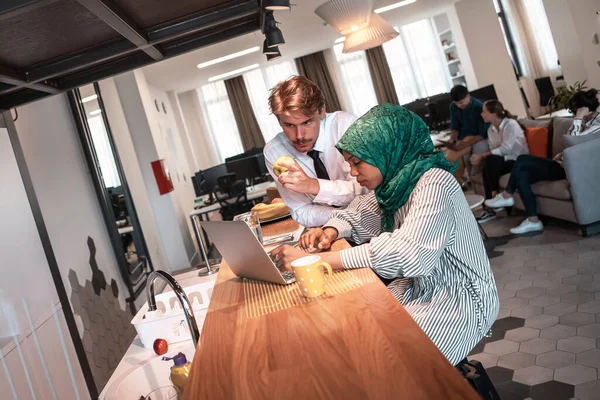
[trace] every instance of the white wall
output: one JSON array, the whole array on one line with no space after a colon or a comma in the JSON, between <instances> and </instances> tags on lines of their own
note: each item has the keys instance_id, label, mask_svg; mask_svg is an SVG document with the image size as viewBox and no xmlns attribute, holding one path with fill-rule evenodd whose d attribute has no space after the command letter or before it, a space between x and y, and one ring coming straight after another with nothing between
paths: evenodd
<instances>
[{"instance_id":1,"label":"white wall","mask_svg":"<svg viewBox=\"0 0 600 400\"><path fill-rule=\"evenodd\" d=\"M189 138L196 156L197 164L198 169L202 170L220 164L217 151L213 141L206 129L206 126L203 120L203 114L196 90L191 90L180 94L176 97L178 97L183 117L187 125Z\"/></svg>"},{"instance_id":2,"label":"white wall","mask_svg":"<svg viewBox=\"0 0 600 400\"><path fill-rule=\"evenodd\" d=\"M154 116L156 109L142 71L138 70L120 75L115 78L116 87L127 126L144 183L147 198L151 206L153 215L156 225L162 251L168 264L166 269L172 271L186 268L190 266L189 261L193 255L193 242L185 218L184 211L179 207L173 192L160 196L151 166L151 162L160 159L154 137L160 137L160 129ZM122 149L119 150L121 157L128 157L126 154L121 154ZM193 203L189 204L189 210L193 208Z\"/></svg>"},{"instance_id":3,"label":"white wall","mask_svg":"<svg viewBox=\"0 0 600 400\"><path fill-rule=\"evenodd\" d=\"M525 115L526 111L514 72L494 6L492 0L461 0L455 4L457 16L460 23L475 74L478 86L483 87L493 83L499 98L507 109L517 115Z\"/></svg>"},{"instance_id":4,"label":"white wall","mask_svg":"<svg viewBox=\"0 0 600 400\"><path fill-rule=\"evenodd\" d=\"M2 275L0 282L0 362L4 365L0 370L0 398L5 399L27 399L35 396L45 399L52 398L52 390L61 399L89 398L87 388L72 344L46 258L13 151L6 128L0 128L0 181L3 185L0 236L0 271ZM31 317L31 326L25 308L29 310ZM39 351L34 340L34 334L39 342ZM44 365L46 365L49 378L45 374ZM4 123L0 115L0 127ZM66 346L61 345L61 336ZM73 380L70 374L73 370Z\"/></svg>"},{"instance_id":5,"label":"white wall","mask_svg":"<svg viewBox=\"0 0 600 400\"><path fill-rule=\"evenodd\" d=\"M15 124L21 143L59 267L68 293L71 293L71 284L68 278L69 270L76 271L80 283L84 285L86 279L91 279L92 273L89 262L90 254L87 243L88 235L93 239L96 247L96 259L98 266L104 273L108 284L114 278L119 287L119 301L125 310L126 287L121 276L98 201L84 157L68 103L66 95L61 94L19 108L19 117Z\"/></svg>"},{"instance_id":6,"label":"white wall","mask_svg":"<svg viewBox=\"0 0 600 400\"><path fill-rule=\"evenodd\" d=\"M596 0L543 0L546 11L565 78L568 84L572 84L576 81L587 80L590 87L600 88L600 68L597 64L597 60L600 59L600 45L592 44L592 35L596 33L600 34L600 20L596 12L600 10L600 2Z\"/></svg>"}]
</instances>

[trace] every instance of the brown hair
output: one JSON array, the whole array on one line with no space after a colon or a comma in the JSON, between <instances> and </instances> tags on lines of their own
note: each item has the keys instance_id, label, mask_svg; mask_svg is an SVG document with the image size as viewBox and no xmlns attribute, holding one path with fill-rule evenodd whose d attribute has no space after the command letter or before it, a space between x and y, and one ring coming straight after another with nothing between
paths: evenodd
<instances>
[{"instance_id":1,"label":"brown hair","mask_svg":"<svg viewBox=\"0 0 600 400\"><path fill-rule=\"evenodd\" d=\"M509 111L505 109L502 103L498 100L488 100L484 102L483 107L489 112L496 115L499 119L508 118L518 120L518 117L513 114ZM525 132L525 127L520 123L519 124Z\"/></svg>"},{"instance_id":2,"label":"brown hair","mask_svg":"<svg viewBox=\"0 0 600 400\"><path fill-rule=\"evenodd\" d=\"M325 100L321 90L315 83L303 76L293 76L279 83L271 89L271 93L268 100L272 114L276 115L287 114L291 112L300 111L305 115L309 116L321 111L325 105Z\"/></svg>"}]
</instances>

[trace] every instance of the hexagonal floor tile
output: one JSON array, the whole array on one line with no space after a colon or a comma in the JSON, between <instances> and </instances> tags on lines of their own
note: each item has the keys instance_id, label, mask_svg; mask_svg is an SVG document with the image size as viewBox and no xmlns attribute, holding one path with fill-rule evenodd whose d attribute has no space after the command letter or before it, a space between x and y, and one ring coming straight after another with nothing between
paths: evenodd
<instances>
[{"instance_id":1,"label":"hexagonal floor tile","mask_svg":"<svg viewBox=\"0 0 600 400\"><path fill-rule=\"evenodd\" d=\"M500 384L494 384L495 387L501 399L506 400L520 400L528 398L530 394L531 388L529 385L525 385L513 381Z\"/></svg>"},{"instance_id":2,"label":"hexagonal floor tile","mask_svg":"<svg viewBox=\"0 0 600 400\"><path fill-rule=\"evenodd\" d=\"M549 315L561 316L567 314L572 313L576 311L577 307L576 305L570 304L559 303L557 304L552 305L545 307L544 308L543 313Z\"/></svg>"},{"instance_id":3,"label":"hexagonal floor tile","mask_svg":"<svg viewBox=\"0 0 600 400\"><path fill-rule=\"evenodd\" d=\"M561 324L576 327L576 328L582 326L592 324L595 320L595 316L592 314L577 312L568 314L561 316L559 320Z\"/></svg>"},{"instance_id":4,"label":"hexagonal floor tile","mask_svg":"<svg viewBox=\"0 0 600 400\"><path fill-rule=\"evenodd\" d=\"M589 367L575 364L570 366L557 369L554 372L554 380L565 383L575 385L581 384L595 380L597 380L598 376L596 368Z\"/></svg>"},{"instance_id":5,"label":"hexagonal floor tile","mask_svg":"<svg viewBox=\"0 0 600 400\"><path fill-rule=\"evenodd\" d=\"M575 386L575 392L574 394L577 399L582 400L598 400L598 393L600 393L600 380L595 380L597 381L592 381L587 383Z\"/></svg>"},{"instance_id":6,"label":"hexagonal floor tile","mask_svg":"<svg viewBox=\"0 0 600 400\"><path fill-rule=\"evenodd\" d=\"M592 292L593 293L600 292L600 281L594 281L592 282L585 283L577 286L580 291Z\"/></svg>"},{"instance_id":7,"label":"hexagonal floor tile","mask_svg":"<svg viewBox=\"0 0 600 400\"><path fill-rule=\"evenodd\" d=\"M570 326L564 325L559 324L551 327L542 329L540 334L540 338L548 339L553 340L559 340L568 338L576 335L576 328Z\"/></svg>"},{"instance_id":8,"label":"hexagonal floor tile","mask_svg":"<svg viewBox=\"0 0 600 400\"><path fill-rule=\"evenodd\" d=\"M516 295L516 291L514 290L500 289L502 290L498 290L498 295L500 300L504 300L515 297Z\"/></svg>"},{"instance_id":9,"label":"hexagonal floor tile","mask_svg":"<svg viewBox=\"0 0 600 400\"><path fill-rule=\"evenodd\" d=\"M573 285L562 284L553 288L552 289L551 291L553 295L561 295L569 293L576 292L578 288L577 286Z\"/></svg>"},{"instance_id":10,"label":"hexagonal floor tile","mask_svg":"<svg viewBox=\"0 0 600 400\"><path fill-rule=\"evenodd\" d=\"M552 295L546 294L544 295L535 297L530 299L529 304L530 305L539 306L544 307L559 303L560 301L560 296L556 295Z\"/></svg>"},{"instance_id":11,"label":"hexagonal floor tile","mask_svg":"<svg viewBox=\"0 0 600 400\"><path fill-rule=\"evenodd\" d=\"M572 385L560 382L554 381L543 383L532 387L530 393L530 397L533 399L554 400L571 399L574 395L575 387Z\"/></svg>"},{"instance_id":12,"label":"hexagonal floor tile","mask_svg":"<svg viewBox=\"0 0 600 400\"><path fill-rule=\"evenodd\" d=\"M514 297L513 298L509 298L505 300L501 300L500 302L501 308L512 310L512 309L528 305L529 301L529 299Z\"/></svg>"},{"instance_id":13,"label":"hexagonal floor tile","mask_svg":"<svg viewBox=\"0 0 600 400\"><path fill-rule=\"evenodd\" d=\"M512 353L518 351L519 347L518 343L504 339L498 341L487 343L484 348L484 352L487 353L497 355L499 356Z\"/></svg>"},{"instance_id":14,"label":"hexagonal floor tile","mask_svg":"<svg viewBox=\"0 0 600 400\"><path fill-rule=\"evenodd\" d=\"M546 382L552 381L553 377L553 370L547 368L536 366L531 366L529 367L520 369L515 371L513 377L513 381L531 386L540 384Z\"/></svg>"},{"instance_id":15,"label":"hexagonal floor tile","mask_svg":"<svg viewBox=\"0 0 600 400\"><path fill-rule=\"evenodd\" d=\"M519 351L531 354L537 355L545 353L556 349L557 342L550 340L537 338L520 344Z\"/></svg>"},{"instance_id":16,"label":"hexagonal floor tile","mask_svg":"<svg viewBox=\"0 0 600 400\"><path fill-rule=\"evenodd\" d=\"M566 268L564 269L558 269L560 270L550 272L549 275L550 277L559 278L566 278L577 274L579 270L572 268Z\"/></svg>"},{"instance_id":17,"label":"hexagonal floor tile","mask_svg":"<svg viewBox=\"0 0 600 400\"><path fill-rule=\"evenodd\" d=\"M569 284L578 285L585 284L590 282L593 281L593 275L588 275L578 274L573 276L562 279L564 284Z\"/></svg>"},{"instance_id":18,"label":"hexagonal floor tile","mask_svg":"<svg viewBox=\"0 0 600 400\"><path fill-rule=\"evenodd\" d=\"M497 330L503 331L507 331L522 327L524 326L525 320L521 318L513 317L506 317L508 318L498 319L494 322L492 329Z\"/></svg>"},{"instance_id":19,"label":"hexagonal floor tile","mask_svg":"<svg viewBox=\"0 0 600 400\"><path fill-rule=\"evenodd\" d=\"M514 290L519 290L527 288L532 286L532 281L528 281L518 280L520 281L505 283L504 287L505 289Z\"/></svg>"},{"instance_id":20,"label":"hexagonal floor tile","mask_svg":"<svg viewBox=\"0 0 600 400\"><path fill-rule=\"evenodd\" d=\"M505 339L517 342L524 342L539 337L540 330L532 328L526 327L522 327L520 328L514 329L507 331L506 330Z\"/></svg>"},{"instance_id":21,"label":"hexagonal floor tile","mask_svg":"<svg viewBox=\"0 0 600 400\"><path fill-rule=\"evenodd\" d=\"M562 279L558 278L548 277L549 278L538 280L533 282L533 286L546 288L553 293L557 295L564 294L555 291L562 286L571 286L574 288L573 290L565 288L560 290L568 290L564 293L577 290L577 286L573 285L562 285Z\"/></svg>"},{"instance_id":22,"label":"hexagonal floor tile","mask_svg":"<svg viewBox=\"0 0 600 400\"><path fill-rule=\"evenodd\" d=\"M495 366L497 367L492 367L486 370L487 374L494 385L499 385L504 383L511 382L513 378L514 371L506 368Z\"/></svg>"},{"instance_id":23,"label":"hexagonal floor tile","mask_svg":"<svg viewBox=\"0 0 600 400\"><path fill-rule=\"evenodd\" d=\"M578 364L596 368L600 368L600 349L594 349L579 353L576 356L576 363Z\"/></svg>"},{"instance_id":24,"label":"hexagonal floor tile","mask_svg":"<svg viewBox=\"0 0 600 400\"><path fill-rule=\"evenodd\" d=\"M600 313L600 300L594 300L585 303L579 304L578 307L577 311L582 312L592 313L593 314Z\"/></svg>"},{"instance_id":25,"label":"hexagonal floor tile","mask_svg":"<svg viewBox=\"0 0 600 400\"><path fill-rule=\"evenodd\" d=\"M556 369L575 364L575 354L569 352L557 351L552 351L537 356L535 364L540 366L552 369Z\"/></svg>"},{"instance_id":26,"label":"hexagonal floor tile","mask_svg":"<svg viewBox=\"0 0 600 400\"><path fill-rule=\"evenodd\" d=\"M498 319L503 319L509 317L510 317L510 311L512 311L507 309L501 308L500 309L497 318Z\"/></svg>"},{"instance_id":27,"label":"hexagonal floor tile","mask_svg":"<svg viewBox=\"0 0 600 400\"><path fill-rule=\"evenodd\" d=\"M600 323L595 323L593 324L587 325L577 328L577 334L581 336L584 336L594 338L600 338Z\"/></svg>"},{"instance_id":28,"label":"hexagonal floor tile","mask_svg":"<svg viewBox=\"0 0 600 400\"><path fill-rule=\"evenodd\" d=\"M485 353L479 353L477 354L469 355L468 358L469 361L475 360L480 362L483 366L483 367L487 369L496 366L499 358L499 356L491 354Z\"/></svg>"},{"instance_id":29,"label":"hexagonal floor tile","mask_svg":"<svg viewBox=\"0 0 600 400\"><path fill-rule=\"evenodd\" d=\"M529 305L529 306L520 307L516 308L511 311L511 316L522 318L524 318L524 319L533 317L537 315L541 315L543 312L543 308L539 306L533 306Z\"/></svg>"},{"instance_id":30,"label":"hexagonal floor tile","mask_svg":"<svg viewBox=\"0 0 600 400\"><path fill-rule=\"evenodd\" d=\"M525 326L533 328L540 329L548 327L555 325L559 322L559 317L555 316L542 314L534 317L529 318L525 320Z\"/></svg>"},{"instance_id":31,"label":"hexagonal floor tile","mask_svg":"<svg viewBox=\"0 0 600 400\"><path fill-rule=\"evenodd\" d=\"M499 357L497 364L498 366L510 369L515 370L531 366L535 364L536 360L536 356L528 353L517 352L515 353L508 354Z\"/></svg>"},{"instance_id":32,"label":"hexagonal floor tile","mask_svg":"<svg viewBox=\"0 0 600 400\"><path fill-rule=\"evenodd\" d=\"M577 336L566 339L560 340L557 343L557 349L563 351L567 351L573 353L578 353L596 348L596 339L592 338L580 336Z\"/></svg>"},{"instance_id":33,"label":"hexagonal floor tile","mask_svg":"<svg viewBox=\"0 0 600 400\"><path fill-rule=\"evenodd\" d=\"M561 302L568 304L580 304L588 302L594 299L593 293L587 292L581 292L576 292L570 293L561 296Z\"/></svg>"},{"instance_id":34,"label":"hexagonal floor tile","mask_svg":"<svg viewBox=\"0 0 600 400\"><path fill-rule=\"evenodd\" d=\"M535 287L527 287L529 288L522 289L517 291L516 294L517 297L527 298L531 298L543 295L547 292L545 288Z\"/></svg>"}]
</instances>

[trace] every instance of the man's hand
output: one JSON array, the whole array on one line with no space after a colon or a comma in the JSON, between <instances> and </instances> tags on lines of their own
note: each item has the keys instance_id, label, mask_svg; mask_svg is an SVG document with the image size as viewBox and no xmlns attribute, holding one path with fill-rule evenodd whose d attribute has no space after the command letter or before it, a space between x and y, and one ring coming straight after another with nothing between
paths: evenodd
<instances>
[{"instance_id":1,"label":"man's hand","mask_svg":"<svg viewBox=\"0 0 600 400\"><path fill-rule=\"evenodd\" d=\"M317 195L319 193L320 187L319 183L317 179L308 177L295 160L283 163L280 165L288 169L288 171L283 173L279 176L279 181L282 186L297 193Z\"/></svg>"},{"instance_id":2,"label":"man's hand","mask_svg":"<svg viewBox=\"0 0 600 400\"><path fill-rule=\"evenodd\" d=\"M313 252L317 250L326 250L330 248L332 243L337 239L338 233L336 229L330 228L315 228L302 235L299 241L299 247L303 250L307 252Z\"/></svg>"},{"instance_id":3,"label":"man's hand","mask_svg":"<svg viewBox=\"0 0 600 400\"><path fill-rule=\"evenodd\" d=\"M283 245L271 251L271 255L274 256L275 261L276 265L280 270L284 271L288 271L292 272L291 263L296 260L300 258L309 255L297 248L287 245Z\"/></svg>"}]
</instances>

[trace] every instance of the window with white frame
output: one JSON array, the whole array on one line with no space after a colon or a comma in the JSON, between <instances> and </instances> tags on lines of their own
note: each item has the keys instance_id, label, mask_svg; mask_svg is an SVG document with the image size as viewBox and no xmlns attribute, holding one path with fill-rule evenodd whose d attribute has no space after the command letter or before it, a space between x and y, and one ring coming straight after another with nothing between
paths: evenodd
<instances>
[{"instance_id":1,"label":"window with white frame","mask_svg":"<svg viewBox=\"0 0 600 400\"><path fill-rule=\"evenodd\" d=\"M424 98L449 91L451 85L448 79L447 65L442 55L436 34L431 21L427 18L395 29L401 34L396 38L383 44L383 48L385 52L399 100L401 104L406 104L418 98Z\"/></svg>"},{"instance_id":2,"label":"window with white frame","mask_svg":"<svg viewBox=\"0 0 600 400\"><path fill-rule=\"evenodd\" d=\"M538 59L542 66L543 71L547 73L561 71L558 62L558 56L553 37L550 28L549 23L542 0L516 0L522 2L522 6L524 11L525 25L530 35L530 46L534 48Z\"/></svg>"},{"instance_id":3,"label":"window with white frame","mask_svg":"<svg viewBox=\"0 0 600 400\"><path fill-rule=\"evenodd\" d=\"M221 161L224 162L226 158L242 153L244 151L239 132L223 80L204 85L197 91L202 108L206 125L211 135Z\"/></svg>"},{"instance_id":4,"label":"window with white frame","mask_svg":"<svg viewBox=\"0 0 600 400\"><path fill-rule=\"evenodd\" d=\"M276 84L298 74L295 63L291 61L285 61L277 64L268 66L265 70L257 69L248 72L243 75L254 113L264 138L265 142L267 142L274 138L282 130L275 116L271 114L268 102L270 91Z\"/></svg>"},{"instance_id":5,"label":"window with white frame","mask_svg":"<svg viewBox=\"0 0 600 400\"><path fill-rule=\"evenodd\" d=\"M114 155L103 120L101 116L95 116L93 117L88 117L87 121L89 126L96 154L100 167L101 174L106 188L121 186L121 183L116 164Z\"/></svg>"},{"instance_id":6,"label":"window with white frame","mask_svg":"<svg viewBox=\"0 0 600 400\"><path fill-rule=\"evenodd\" d=\"M361 116L374 106L378 104L371 77L365 52L359 51L347 54L342 53L343 47L343 43L334 45L334 50L341 72L343 84L346 90L352 113L357 116Z\"/></svg>"}]
</instances>

